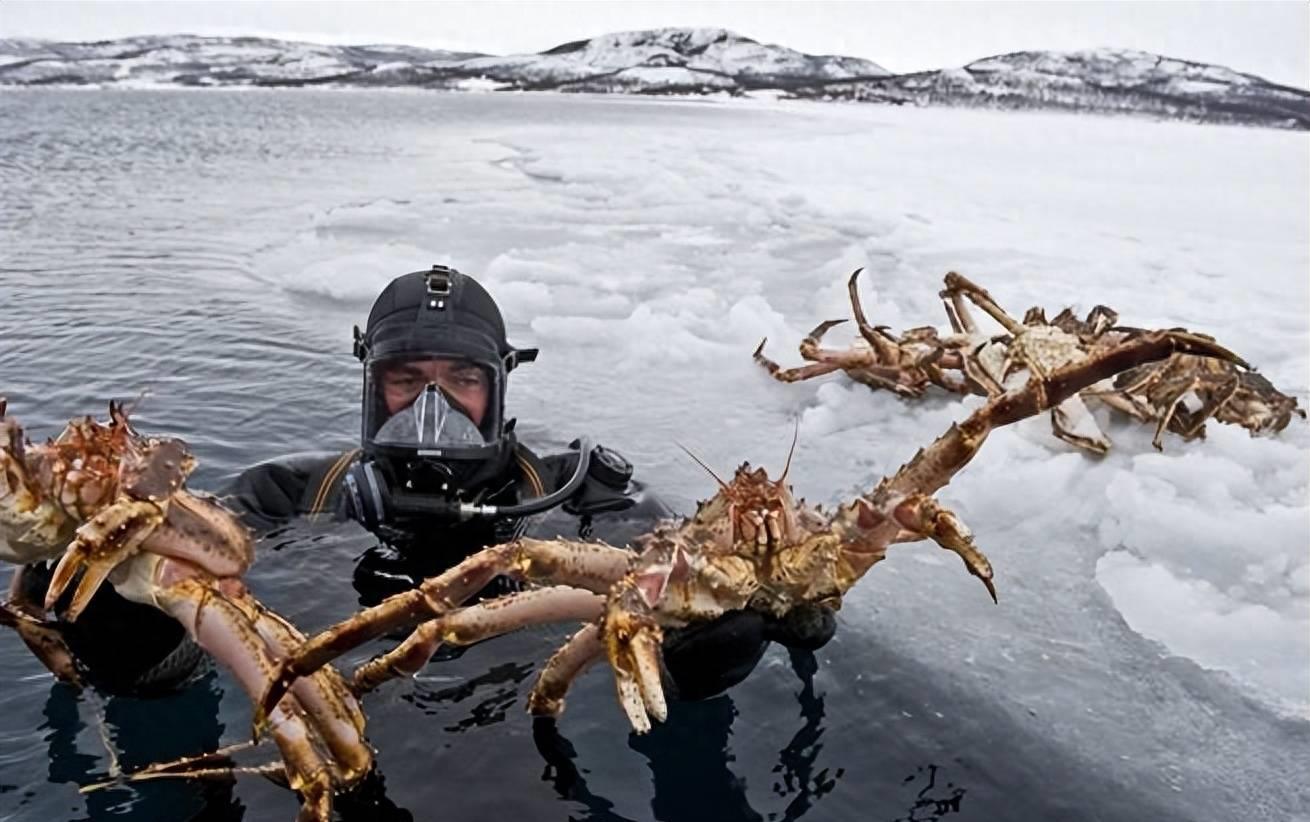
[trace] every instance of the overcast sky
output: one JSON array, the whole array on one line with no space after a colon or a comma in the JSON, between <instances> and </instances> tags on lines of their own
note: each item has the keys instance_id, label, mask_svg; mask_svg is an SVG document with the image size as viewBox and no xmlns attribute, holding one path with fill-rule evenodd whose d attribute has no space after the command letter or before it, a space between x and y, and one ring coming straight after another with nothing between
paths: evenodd
<instances>
[{"instance_id":1,"label":"overcast sky","mask_svg":"<svg viewBox=\"0 0 1310 822\"><path fill-rule=\"evenodd\" d=\"M864 56L897 73L961 65L981 57L1024 49L1134 48L1226 66L1287 84L1310 89L1310 4L1302 0L1243 0L1236 2L618 2L324 2L317 0L262 2L158 0L154 2L0 0L0 36L92 40L151 33L244 34L335 43L387 42L501 54L541 51L563 42L615 31L668 26L724 27L753 38L808 52Z\"/></svg>"}]
</instances>

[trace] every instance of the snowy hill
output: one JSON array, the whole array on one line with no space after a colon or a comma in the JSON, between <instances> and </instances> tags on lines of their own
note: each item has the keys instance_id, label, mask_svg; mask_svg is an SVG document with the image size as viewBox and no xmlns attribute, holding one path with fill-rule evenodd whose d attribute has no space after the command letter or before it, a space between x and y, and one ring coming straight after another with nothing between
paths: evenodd
<instances>
[{"instance_id":1,"label":"snowy hill","mask_svg":"<svg viewBox=\"0 0 1310 822\"><path fill-rule=\"evenodd\" d=\"M248 37L147 36L92 43L59 43L31 40L0 40L0 85L237 86L367 86L656 94L745 94L769 91L796 98L1024 109L1058 109L1310 129L1310 91L1282 86L1226 68L1135 51L1025 52L986 58L958 68L894 76L874 62L852 57L804 54L778 45L763 44L722 29L669 28L604 35L559 45L541 53L500 56L390 45L334 46Z\"/></svg>"},{"instance_id":2,"label":"snowy hill","mask_svg":"<svg viewBox=\"0 0 1310 822\"><path fill-rule=\"evenodd\" d=\"M1258 77L1218 66L1186 61L1135 50L1098 49L1072 52L1020 52L983 59L959 68L816 85L796 92L799 96L884 102L1019 109L1046 109L1147 114L1161 117L1211 122L1233 122L1310 130L1310 91L1275 84Z\"/></svg>"}]
</instances>

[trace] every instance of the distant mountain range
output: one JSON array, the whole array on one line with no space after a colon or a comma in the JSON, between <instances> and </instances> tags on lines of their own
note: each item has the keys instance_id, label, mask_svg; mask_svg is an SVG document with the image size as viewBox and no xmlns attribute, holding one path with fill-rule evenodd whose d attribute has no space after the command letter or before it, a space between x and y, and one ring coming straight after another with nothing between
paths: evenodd
<instances>
[{"instance_id":1,"label":"distant mountain range","mask_svg":"<svg viewBox=\"0 0 1310 822\"><path fill-rule=\"evenodd\" d=\"M150 87L312 86L429 88L442 90L545 91L642 94L721 94L926 105L1140 114L1153 117L1310 130L1310 92L1221 67L1138 51L1107 49L1072 52L1032 51L989 57L961 67L897 75L868 60L842 56L804 54L781 46L763 44L726 30L669 28L612 34L566 43L537 54L500 56L389 45L334 46L247 37L147 36L92 43L67 43L0 38L0 86L84 85Z\"/></svg>"}]
</instances>

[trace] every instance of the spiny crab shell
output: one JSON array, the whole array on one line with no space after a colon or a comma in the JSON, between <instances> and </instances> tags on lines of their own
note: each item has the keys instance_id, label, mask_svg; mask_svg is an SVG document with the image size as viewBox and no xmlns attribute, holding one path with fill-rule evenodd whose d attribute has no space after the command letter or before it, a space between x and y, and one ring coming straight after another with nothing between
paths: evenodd
<instances>
[{"instance_id":1,"label":"spiny crab shell","mask_svg":"<svg viewBox=\"0 0 1310 822\"><path fill-rule=\"evenodd\" d=\"M253 542L247 529L214 498L188 491L184 484L196 461L180 439L144 437L131 428L125 407L112 402L107 424L88 417L72 420L58 437L36 446L28 441L0 398L0 560L23 566L59 556L43 604L22 600L0 604L0 624L14 628L47 668L62 678L76 680L79 672L71 653L59 638L58 624L41 621L75 580L81 579L60 617L75 621L107 579L123 597L158 608L179 621L198 644L230 669L247 694L257 695L265 689L278 661L305 638L294 627L250 596L240 578L253 561ZM302 819L329 820L333 792L356 782L372 767L372 752L363 738L364 715L339 674L327 667L300 685L266 723L282 755L282 764L257 770L280 779L303 795ZM215 753L150 767L129 778L150 778L229 775L232 769Z\"/></svg>"}]
</instances>

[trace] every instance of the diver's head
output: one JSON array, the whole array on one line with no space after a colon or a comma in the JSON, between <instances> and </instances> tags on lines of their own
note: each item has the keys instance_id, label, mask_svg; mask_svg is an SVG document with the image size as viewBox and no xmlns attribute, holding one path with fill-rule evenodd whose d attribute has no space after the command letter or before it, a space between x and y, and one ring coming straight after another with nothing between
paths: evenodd
<instances>
[{"instance_id":1,"label":"diver's head","mask_svg":"<svg viewBox=\"0 0 1310 822\"><path fill-rule=\"evenodd\" d=\"M365 461L373 463L380 474L373 481L386 483L380 493L397 492L466 500L503 475L512 455L512 440L504 414L506 375L520 362L535 360L536 349L517 350L507 342L502 314L488 292L472 278L444 265L396 277L382 292L371 309L365 331L355 330L355 353L364 365L362 405L362 445Z\"/></svg>"}]
</instances>

